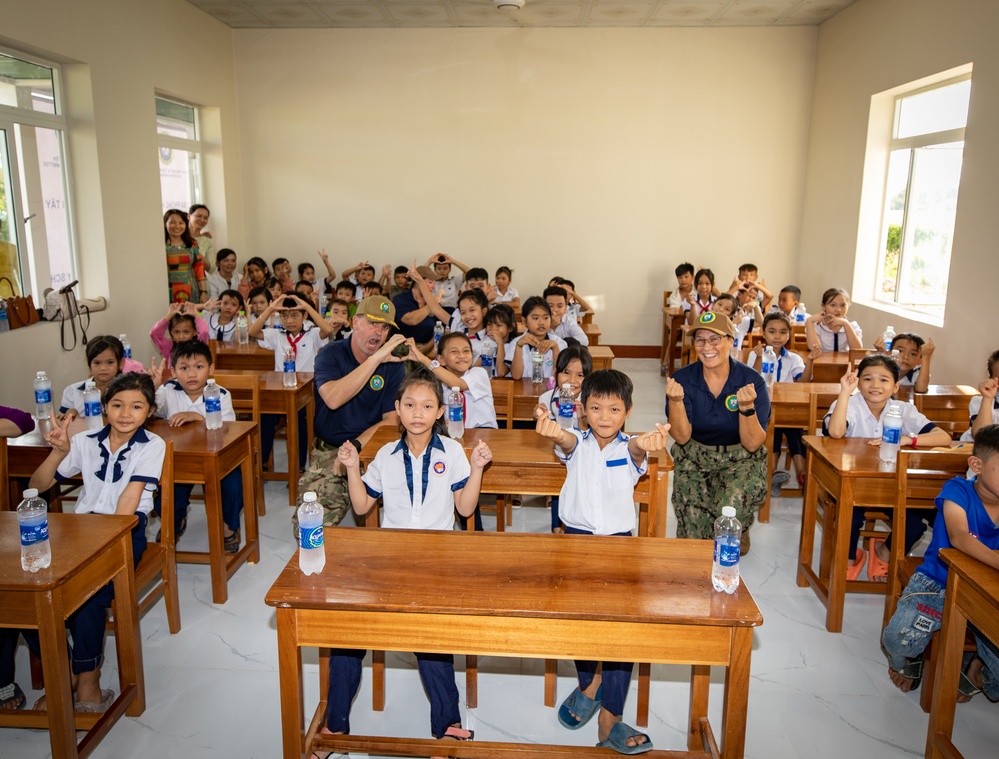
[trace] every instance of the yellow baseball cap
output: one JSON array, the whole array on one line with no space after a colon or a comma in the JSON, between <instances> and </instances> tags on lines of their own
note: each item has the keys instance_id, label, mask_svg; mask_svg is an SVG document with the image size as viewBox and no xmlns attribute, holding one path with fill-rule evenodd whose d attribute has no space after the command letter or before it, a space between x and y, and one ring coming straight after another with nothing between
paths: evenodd
<instances>
[{"instance_id":1,"label":"yellow baseball cap","mask_svg":"<svg viewBox=\"0 0 999 759\"><path fill-rule=\"evenodd\" d=\"M393 303L388 299L383 296L370 296L360 301L357 308L355 315L366 317L369 321L377 323L385 323L395 328L398 328L394 320L396 311Z\"/></svg>"}]
</instances>

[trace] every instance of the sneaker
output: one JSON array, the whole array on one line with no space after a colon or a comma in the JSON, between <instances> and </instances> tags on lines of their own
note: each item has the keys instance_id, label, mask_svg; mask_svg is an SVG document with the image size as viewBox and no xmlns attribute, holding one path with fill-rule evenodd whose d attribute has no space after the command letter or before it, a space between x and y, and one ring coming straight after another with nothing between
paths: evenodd
<instances>
[{"instance_id":1,"label":"sneaker","mask_svg":"<svg viewBox=\"0 0 999 759\"><path fill-rule=\"evenodd\" d=\"M773 475L771 483L771 497L780 497L782 486L790 480L790 474L785 471L776 471Z\"/></svg>"}]
</instances>

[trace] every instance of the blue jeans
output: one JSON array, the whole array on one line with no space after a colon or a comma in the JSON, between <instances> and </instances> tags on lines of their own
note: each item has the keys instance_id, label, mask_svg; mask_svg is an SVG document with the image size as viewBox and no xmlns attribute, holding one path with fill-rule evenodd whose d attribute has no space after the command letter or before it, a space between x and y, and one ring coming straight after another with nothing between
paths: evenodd
<instances>
[{"instance_id":1,"label":"blue jeans","mask_svg":"<svg viewBox=\"0 0 999 759\"><path fill-rule=\"evenodd\" d=\"M261 414L260 418L261 424L261 452L262 460L265 466L272 453L276 429L280 421L285 418L284 415L274 414ZM299 410L298 419L298 443L299 459L298 466L300 470L305 468L309 449L307 437L307 420L306 409ZM292 471L293 462L288 462L289 471Z\"/></svg>"},{"instance_id":2,"label":"blue jeans","mask_svg":"<svg viewBox=\"0 0 999 759\"><path fill-rule=\"evenodd\" d=\"M902 593L895 612L882 634L882 646L888 658L890 667L896 671L901 669L911 660L922 656L932 634L941 628L946 587L918 571L913 575ZM999 698L999 652L994 644L973 630L976 639L978 655L985 665L982 670L983 690L992 700Z\"/></svg>"}]
</instances>

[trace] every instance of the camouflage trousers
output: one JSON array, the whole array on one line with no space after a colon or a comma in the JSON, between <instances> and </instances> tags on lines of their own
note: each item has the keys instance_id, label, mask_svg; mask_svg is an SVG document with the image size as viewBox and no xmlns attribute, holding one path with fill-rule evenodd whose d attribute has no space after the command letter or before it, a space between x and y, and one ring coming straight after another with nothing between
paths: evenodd
<instances>
[{"instance_id":1,"label":"camouflage trousers","mask_svg":"<svg viewBox=\"0 0 999 759\"><path fill-rule=\"evenodd\" d=\"M299 495L311 490L316 493L318 502L324 507L324 525L328 527L338 525L351 507L346 475L340 476L333 473L333 468L338 456L338 448L316 438L311 455L311 463L299 480ZM292 518L294 535L298 536L297 508ZM365 466L361 463L361 473Z\"/></svg>"},{"instance_id":2,"label":"camouflage trousers","mask_svg":"<svg viewBox=\"0 0 999 759\"><path fill-rule=\"evenodd\" d=\"M713 525L725 506L733 506L744 530L748 530L754 521L756 508L764 503L767 490L766 474L767 456L766 445L751 453L741 446L733 446L729 451L719 451L691 440L685 446L675 443L670 451L674 461L673 505L677 520L677 538L714 539Z\"/></svg>"}]
</instances>

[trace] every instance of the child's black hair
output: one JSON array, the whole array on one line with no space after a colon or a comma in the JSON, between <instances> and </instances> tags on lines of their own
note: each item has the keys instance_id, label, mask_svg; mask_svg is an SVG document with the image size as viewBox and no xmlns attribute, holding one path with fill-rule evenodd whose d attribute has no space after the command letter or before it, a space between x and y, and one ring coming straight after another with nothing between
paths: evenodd
<instances>
[{"instance_id":1,"label":"child's black hair","mask_svg":"<svg viewBox=\"0 0 999 759\"><path fill-rule=\"evenodd\" d=\"M339 305L345 308L349 309L350 304L346 301L342 299L338 298L334 298L328 302L328 309L335 305Z\"/></svg>"},{"instance_id":2,"label":"child's black hair","mask_svg":"<svg viewBox=\"0 0 999 759\"><path fill-rule=\"evenodd\" d=\"M995 424L991 424L980 429L974 436L973 455L985 462L998 452L999 454L999 425Z\"/></svg>"},{"instance_id":3,"label":"child's black hair","mask_svg":"<svg viewBox=\"0 0 999 759\"><path fill-rule=\"evenodd\" d=\"M272 269L276 269L279 264L290 263L288 259L284 257L279 257L272 260Z\"/></svg>"},{"instance_id":4,"label":"child's black hair","mask_svg":"<svg viewBox=\"0 0 999 759\"><path fill-rule=\"evenodd\" d=\"M409 268L404 265L400 265L395 267L394 272L395 275L404 274L408 274Z\"/></svg>"},{"instance_id":5,"label":"child's black hair","mask_svg":"<svg viewBox=\"0 0 999 759\"><path fill-rule=\"evenodd\" d=\"M800 288L794 285L787 285L780 290L780 293L788 293L793 295L795 299L800 302L801 298L801 293Z\"/></svg>"},{"instance_id":6,"label":"child's black hair","mask_svg":"<svg viewBox=\"0 0 999 759\"><path fill-rule=\"evenodd\" d=\"M174 328L182 323L187 322L195 332L197 327L195 319L193 315L184 313L175 313L170 319L168 323L168 333L172 332Z\"/></svg>"},{"instance_id":7,"label":"child's black hair","mask_svg":"<svg viewBox=\"0 0 999 759\"><path fill-rule=\"evenodd\" d=\"M899 381L900 371L898 364L893 357L882 354L872 354L865 357L860 363L857 370L857 376L860 377L865 369L874 366L881 366L888 370L893 377L896 383Z\"/></svg>"},{"instance_id":8,"label":"child's black hair","mask_svg":"<svg viewBox=\"0 0 999 759\"><path fill-rule=\"evenodd\" d=\"M707 276L712 286L715 284L715 276L712 270L708 269L701 269L696 272L694 281L696 287L696 283L700 280L702 276Z\"/></svg>"},{"instance_id":9,"label":"child's black hair","mask_svg":"<svg viewBox=\"0 0 999 759\"><path fill-rule=\"evenodd\" d=\"M270 290L265 286L258 286L251 289L248 294L248 301L252 301L256 297L260 295L264 295L268 303L273 299Z\"/></svg>"},{"instance_id":10,"label":"child's black hair","mask_svg":"<svg viewBox=\"0 0 999 759\"><path fill-rule=\"evenodd\" d=\"M564 288L558 285L547 287L543 292L543 297L547 300L548 297L561 297L568 302L568 293Z\"/></svg>"},{"instance_id":11,"label":"child's black hair","mask_svg":"<svg viewBox=\"0 0 999 759\"><path fill-rule=\"evenodd\" d=\"M301 311L305 314L305 311L294 298L288 297L283 297L281 308ZM299 295L293 292L291 293L285 293L285 295Z\"/></svg>"},{"instance_id":12,"label":"child's black hair","mask_svg":"<svg viewBox=\"0 0 999 759\"><path fill-rule=\"evenodd\" d=\"M826 305L834 299L838 295L843 295L849 305L850 301L851 303L849 294L845 289L839 288L828 288L823 294L821 300L822 306Z\"/></svg>"},{"instance_id":13,"label":"child's black hair","mask_svg":"<svg viewBox=\"0 0 999 759\"><path fill-rule=\"evenodd\" d=\"M484 292L476 287L462 292L459 297L457 302L460 310L460 304L466 300L471 300L484 311L489 310L489 304L488 299Z\"/></svg>"},{"instance_id":14,"label":"child's black hair","mask_svg":"<svg viewBox=\"0 0 999 759\"><path fill-rule=\"evenodd\" d=\"M551 310L544 298L537 296L531 296L522 304L522 316L525 321L530 313L539 308L545 311L551 317Z\"/></svg>"},{"instance_id":15,"label":"child's black hair","mask_svg":"<svg viewBox=\"0 0 999 759\"><path fill-rule=\"evenodd\" d=\"M474 279L488 281L488 273L486 269L481 267L472 267L465 273L464 277L466 282L470 279Z\"/></svg>"},{"instance_id":16,"label":"child's black hair","mask_svg":"<svg viewBox=\"0 0 999 759\"><path fill-rule=\"evenodd\" d=\"M684 262L679 265L675 268L675 275L678 279L681 276L688 274L693 275L695 271L694 265L688 262Z\"/></svg>"},{"instance_id":17,"label":"child's black hair","mask_svg":"<svg viewBox=\"0 0 999 759\"><path fill-rule=\"evenodd\" d=\"M369 291L378 291L374 294L382 295L383 293L381 285L375 280L372 280L362 285L363 292L367 295L370 294Z\"/></svg>"},{"instance_id":18,"label":"child's black hair","mask_svg":"<svg viewBox=\"0 0 999 759\"><path fill-rule=\"evenodd\" d=\"M559 285L567 286L575 291L575 284L571 280L564 278L560 278Z\"/></svg>"},{"instance_id":19,"label":"child's black hair","mask_svg":"<svg viewBox=\"0 0 999 759\"><path fill-rule=\"evenodd\" d=\"M492 306L488 311L485 318L485 324L496 323L505 325L508 329L508 339L513 339L519 335L516 317L512 307L505 303L500 303Z\"/></svg>"},{"instance_id":20,"label":"child's black hair","mask_svg":"<svg viewBox=\"0 0 999 759\"><path fill-rule=\"evenodd\" d=\"M314 265L308 262L298 264L297 268L298 274L300 279L304 279L305 272L312 268L313 272L315 269Z\"/></svg>"},{"instance_id":21,"label":"child's black hair","mask_svg":"<svg viewBox=\"0 0 999 759\"><path fill-rule=\"evenodd\" d=\"M183 358L189 358L200 357L204 358L208 361L209 365L213 365L213 360L210 347L198 340L184 341L186 342L175 343L171 351L171 365L176 366L179 360Z\"/></svg>"},{"instance_id":22,"label":"child's black hair","mask_svg":"<svg viewBox=\"0 0 999 759\"><path fill-rule=\"evenodd\" d=\"M758 272L758 266L752 263L745 263L740 266L738 270L740 274L745 273L751 273Z\"/></svg>"},{"instance_id":23,"label":"child's black hair","mask_svg":"<svg viewBox=\"0 0 999 759\"><path fill-rule=\"evenodd\" d=\"M512 281L512 273L513 273L511 268L507 266L499 266L496 271L496 276L499 276L501 274L506 274Z\"/></svg>"},{"instance_id":24,"label":"child's black hair","mask_svg":"<svg viewBox=\"0 0 999 759\"><path fill-rule=\"evenodd\" d=\"M313 283L306 281L308 280L301 279L295 283L295 290L297 291L299 287L306 286L312 291L315 289Z\"/></svg>"},{"instance_id":25,"label":"child's black hair","mask_svg":"<svg viewBox=\"0 0 999 759\"><path fill-rule=\"evenodd\" d=\"M716 298L712 305L713 306L721 302L732 302L732 315L734 315L739 306L737 299L729 293L723 293Z\"/></svg>"},{"instance_id":26,"label":"child's black hair","mask_svg":"<svg viewBox=\"0 0 999 759\"><path fill-rule=\"evenodd\" d=\"M580 401L585 406L590 397L604 398L614 396L620 397L628 412L632 407L633 383L628 376L619 370L609 369L601 369L593 372L584 378L581 388Z\"/></svg>"},{"instance_id":27,"label":"child's black hair","mask_svg":"<svg viewBox=\"0 0 999 759\"><path fill-rule=\"evenodd\" d=\"M370 272L373 276L376 272L375 267L369 264L358 268L358 272L365 271Z\"/></svg>"},{"instance_id":28,"label":"child's black hair","mask_svg":"<svg viewBox=\"0 0 999 759\"><path fill-rule=\"evenodd\" d=\"M155 394L155 389L152 379L148 374L137 372L125 372L117 375L110 381L103 394L102 403L106 407L117 393L132 390L137 390L141 392L150 407L150 412L147 418L151 418L156 407Z\"/></svg>"},{"instance_id":29,"label":"child's black hair","mask_svg":"<svg viewBox=\"0 0 999 759\"><path fill-rule=\"evenodd\" d=\"M263 258L255 256L250 258L246 263L246 267L253 265L262 270L266 277L270 276L270 270Z\"/></svg>"},{"instance_id":30,"label":"child's black hair","mask_svg":"<svg viewBox=\"0 0 999 759\"><path fill-rule=\"evenodd\" d=\"M245 310L245 303L242 295L238 290L231 289L222 291L219 295L219 302L222 298L227 296L236 300L239 305L239 310Z\"/></svg>"},{"instance_id":31,"label":"child's black hair","mask_svg":"<svg viewBox=\"0 0 999 759\"><path fill-rule=\"evenodd\" d=\"M925 343L925 339L916 333L910 332L905 332L896 335L892 341L892 348L894 348L899 341L910 341L916 345L917 351L921 349Z\"/></svg>"},{"instance_id":32,"label":"child's black hair","mask_svg":"<svg viewBox=\"0 0 999 759\"><path fill-rule=\"evenodd\" d=\"M592 373L592 357L587 348L581 345L576 345L568 347L560 352L557 360L555 369L556 373L561 373L566 371L571 361L575 360L579 360L584 378Z\"/></svg>"},{"instance_id":33,"label":"child's black hair","mask_svg":"<svg viewBox=\"0 0 999 759\"><path fill-rule=\"evenodd\" d=\"M469 345L471 348L471 341L463 332L449 332L442 336L438 342L436 350L438 355L442 354L448 343L457 340L464 339Z\"/></svg>"},{"instance_id":34,"label":"child's black hair","mask_svg":"<svg viewBox=\"0 0 999 759\"><path fill-rule=\"evenodd\" d=\"M772 311L766 314L762 324L762 330L765 331L768 324L775 321L779 321L787 327L789 331L789 335L792 328L792 324L790 318L782 312L778 310L779 311Z\"/></svg>"},{"instance_id":35,"label":"child's black hair","mask_svg":"<svg viewBox=\"0 0 999 759\"><path fill-rule=\"evenodd\" d=\"M338 291L342 289L350 289L352 293L356 293L356 287L353 283L348 280L342 280L337 283L334 289L334 292Z\"/></svg>"},{"instance_id":36,"label":"child's black hair","mask_svg":"<svg viewBox=\"0 0 999 759\"><path fill-rule=\"evenodd\" d=\"M226 258L231 255L236 256L235 251L229 248L222 248L217 251L215 258L216 258L216 265L220 264L222 260Z\"/></svg>"},{"instance_id":37,"label":"child's black hair","mask_svg":"<svg viewBox=\"0 0 999 759\"><path fill-rule=\"evenodd\" d=\"M401 383L396 396L396 401L401 403L404 393L412 386L421 384L430 388L434 395L440 407L445 407L442 382L428 369L423 366L419 366L407 374ZM447 436L446 413L435 421L433 429L439 436ZM405 435L406 431L400 420L400 432Z\"/></svg>"},{"instance_id":38,"label":"child's black hair","mask_svg":"<svg viewBox=\"0 0 999 759\"><path fill-rule=\"evenodd\" d=\"M268 276L265 281L265 285L269 288L278 287L282 287L283 283L277 277L273 276Z\"/></svg>"},{"instance_id":39,"label":"child's black hair","mask_svg":"<svg viewBox=\"0 0 999 759\"><path fill-rule=\"evenodd\" d=\"M987 370L990 378L996 376L994 371L999 363L999 350L996 350L989 355L987 362Z\"/></svg>"},{"instance_id":40,"label":"child's black hair","mask_svg":"<svg viewBox=\"0 0 999 759\"><path fill-rule=\"evenodd\" d=\"M120 339L112 335L102 335L90 339L86 347L86 359L88 367L100 354L107 350L110 350L120 365L124 358L124 348Z\"/></svg>"}]
</instances>

